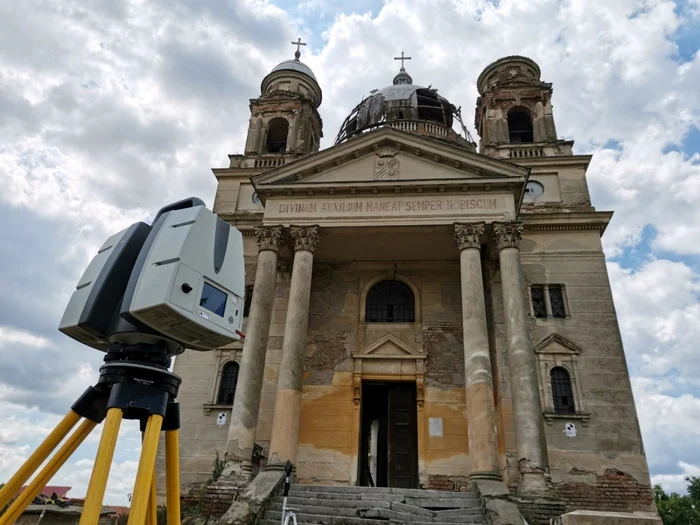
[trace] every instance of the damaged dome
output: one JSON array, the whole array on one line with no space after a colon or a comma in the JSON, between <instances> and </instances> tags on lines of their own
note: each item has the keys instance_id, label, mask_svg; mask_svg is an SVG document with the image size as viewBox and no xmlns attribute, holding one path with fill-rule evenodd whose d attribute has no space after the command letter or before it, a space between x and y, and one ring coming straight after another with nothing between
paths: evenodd
<instances>
[{"instance_id":1,"label":"damaged dome","mask_svg":"<svg viewBox=\"0 0 700 525\"><path fill-rule=\"evenodd\" d=\"M436 89L413 84L412 78L403 67L394 79L393 85L374 91L354 108L344 122L335 141L338 144L379 127L386 126L454 143L476 152L476 146L462 122L460 110L443 97L438 94ZM462 135L452 129L455 120L461 125Z\"/></svg>"}]
</instances>

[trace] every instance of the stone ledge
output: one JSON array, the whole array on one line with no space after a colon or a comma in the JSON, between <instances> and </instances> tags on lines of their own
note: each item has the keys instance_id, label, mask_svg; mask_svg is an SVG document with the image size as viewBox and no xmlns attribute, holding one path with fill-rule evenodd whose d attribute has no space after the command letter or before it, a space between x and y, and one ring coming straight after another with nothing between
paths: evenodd
<instances>
[{"instance_id":1,"label":"stone ledge","mask_svg":"<svg viewBox=\"0 0 700 525\"><path fill-rule=\"evenodd\" d=\"M621 512L607 512L580 510L572 512L551 520L551 525L662 525L662 520L656 515L652 513L640 512L627 513Z\"/></svg>"}]
</instances>

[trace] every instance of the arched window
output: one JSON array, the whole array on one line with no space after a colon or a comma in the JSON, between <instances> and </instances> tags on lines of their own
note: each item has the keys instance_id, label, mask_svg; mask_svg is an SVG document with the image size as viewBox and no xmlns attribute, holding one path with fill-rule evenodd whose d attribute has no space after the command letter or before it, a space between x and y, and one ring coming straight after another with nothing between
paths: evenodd
<instances>
[{"instance_id":1,"label":"arched window","mask_svg":"<svg viewBox=\"0 0 700 525\"><path fill-rule=\"evenodd\" d=\"M278 117L273 119L268 123L267 128L266 151L268 153L284 153L286 150L286 146L289 124L287 120L283 118Z\"/></svg>"},{"instance_id":2,"label":"arched window","mask_svg":"<svg viewBox=\"0 0 700 525\"><path fill-rule=\"evenodd\" d=\"M406 323L415 321L415 304L414 295L411 289L405 284L396 280L386 280L378 283L367 293L365 318L366 322L389 323Z\"/></svg>"},{"instance_id":3,"label":"arched window","mask_svg":"<svg viewBox=\"0 0 700 525\"><path fill-rule=\"evenodd\" d=\"M532 120L530 111L524 107L513 107L508 113L508 123L510 143L514 144L519 143L531 143L534 141Z\"/></svg>"},{"instance_id":4,"label":"arched window","mask_svg":"<svg viewBox=\"0 0 700 525\"><path fill-rule=\"evenodd\" d=\"M217 403L223 405L232 405L234 400L239 370L239 365L235 362L229 362L224 367L222 371L222 375L218 394Z\"/></svg>"},{"instance_id":5,"label":"arched window","mask_svg":"<svg viewBox=\"0 0 700 525\"><path fill-rule=\"evenodd\" d=\"M565 368L557 366L551 369L551 383L555 413L560 414L571 414L575 413L575 409L573 391L569 373Z\"/></svg>"}]
</instances>

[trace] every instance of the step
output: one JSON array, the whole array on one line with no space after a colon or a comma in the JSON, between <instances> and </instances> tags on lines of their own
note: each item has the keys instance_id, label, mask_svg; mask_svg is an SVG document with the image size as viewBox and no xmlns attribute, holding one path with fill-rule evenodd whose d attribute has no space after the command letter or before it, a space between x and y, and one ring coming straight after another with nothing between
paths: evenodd
<instances>
[{"instance_id":1,"label":"step","mask_svg":"<svg viewBox=\"0 0 700 525\"><path fill-rule=\"evenodd\" d=\"M315 485L293 484L290 491L295 493L304 492L313 492L355 494L371 493L378 494L399 494L407 497L424 498L440 498L463 499L479 499L478 492L457 492L414 489L395 488L387 487L374 487L339 485Z\"/></svg>"},{"instance_id":2,"label":"step","mask_svg":"<svg viewBox=\"0 0 700 525\"><path fill-rule=\"evenodd\" d=\"M296 517L299 523L319 524L328 525L387 525L387 520L363 519L365 518L308 514L300 513L296 513ZM262 519L258 523L266 522L279 524L282 517L282 513L278 511L266 511Z\"/></svg>"},{"instance_id":3,"label":"step","mask_svg":"<svg viewBox=\"0 0 700 525\"><path fill-rule=\"evenodd\" d=\"M361 509L359 508L342 508L322 506L317 506L305 504L299 505L294 505L288 504L288 508L291 508L298 516L305 515L320 515L341 517L356 518L360 517L358 513ZM270 505L266 510L265 515L266 517L273 513L281 515L282 505L276 503ZM389 511L389 508L381 508L382 511Z\"/></svg>"},{"instance_id":4,"label":"step","mask_svg":"<svg viewBox=\"0 0 700 525\"><path fill-rule=\"evenodd\" d=\"M451 498L406 498L405 503L409 505L431 509L434 510L443 509L480 508L480 501L477 499Z\"/></svg>"},{"instance_id":5,"label":"step","mask_svg":"<svg viewBox=\"0 0 700 525\"><path fill-rule=\"evenodd\" d=\"M298 508L302 505L323 507L328 508L365 508L369 507L376 508L391 508L392 502L379 500L371 500L353 499L349 500L343 499L325 499L309 498L287 497L287 505L291 507ZM281 507L283 499L280 495L271 500L271 505L278 505Z\"/></svg>"},{"instance_id":6,"label":"step","mask_svg":"<svg viewBox=\"0 0 700 525\"><path fill-rule=\"evenodd\" d=\"M389 525L391 522L379 519L368 519L326 516L320 515L305 515L297 514L297 525ZM256 525L279 525L281 520L281 513L275 513L269 516L266 514L264 518L257 521ZM459 523L474 525L487 525L487 521L485 517L481 516L465 516ZM410 525L455 525L455 522L429 521L412 521Z\"/></svg>"},{"instance_id":7,"label":"step","mask_svg":"<svg viewBox=\"0 0 700 525\"><path fill-rule=\"evenodd\" d=\"M324 492L310 491L290 491L289 498L306 499L329 500L343 500L347 501L351 500L364 501L392 501L401 502L406 498L399 494L366 492L367 493L361 493Z\"/></svg>"}]
</instances>

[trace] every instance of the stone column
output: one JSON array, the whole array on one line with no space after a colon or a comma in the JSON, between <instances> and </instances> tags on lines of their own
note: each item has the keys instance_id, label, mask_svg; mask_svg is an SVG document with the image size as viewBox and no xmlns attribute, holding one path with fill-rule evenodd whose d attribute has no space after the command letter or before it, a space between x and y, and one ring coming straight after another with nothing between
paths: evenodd
<instances>
[{"instance_id":1,"label":"stone column","mask_svg":"<svg viewBox=\"0 0 700 525\"><path fill-rule=\"evenodd\" d=\"M485 229L485 223L455 224L454 236L460 255L465 377L465 383L468 429L469 453L471 464L470 479L501 479L499 460L492 371L490 357L481 260L480 241Z\"/></svg>"},{"instance_id":2,"label":"stone column","mask_svg":"<svg viewBox=\"0 0 700 525\"><path fill-rule=\"evenodd\" d=\"M548 284L544 284L546 285L543 285L543 293L545 305L546 315L547 318L552 318L553 316L552 308L551 303L551 298L549 294L549 288Z\"/></svg>"},{"instance_id":3,"label":"stone column","mask_svg":"<svg viewBox=\"0 0 700 525\"><path fill-rule=\"evenodd\" d=\"M509 369L519 467L521 475L519 492L525 495L543 493L547 488L545 477L547 466L547 453L536 360L530 335L525 296L519 256L519 248L523 227L520 221L493 223L495 239L499 253L507 344L507 364Z\"/></svg>"},{"instance_id":4,"label":"stone column","mask_svg":"<svg viewBox=\"0 0 700 525\"><path fill-rule=\"evenodd\" d=\"M275 295L277 259L282 237L282 228L278 226L263 226L255 228L259 251L251 306L246 327L246 333L238 382L233 405L227 440L227 451L232 461L229 475L241 475L246 478L250 475L252 458L262 387L268 338Z\"/></svg>"},{"instance_id":5,"label":"stone column","mask_svg":"<svg viewBox=\"0 0 700 525\"><path fill-rule=\"evenodd\" d=\"M295 250L284 336L271 436L269 459L267 468L281 468L286 461L296 462L300 411L304 366L304 357L307 334L309 301L312 277L313 253L319 243L319 226L290 226L290 232Z\"/></svg>"}]
</instances>

